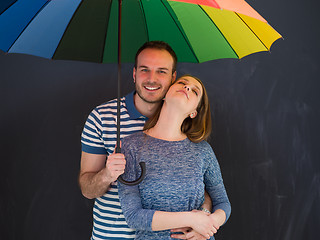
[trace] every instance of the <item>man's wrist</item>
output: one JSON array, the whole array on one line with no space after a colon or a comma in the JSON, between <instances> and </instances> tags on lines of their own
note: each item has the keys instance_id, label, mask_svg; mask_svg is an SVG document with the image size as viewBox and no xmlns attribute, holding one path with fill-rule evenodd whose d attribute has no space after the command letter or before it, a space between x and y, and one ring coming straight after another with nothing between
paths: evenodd
<instances>
[{"instance_id":1,"label":"man's wrist","mask_svg":"<svg viewBox=\"0 0 320 240\"><path fill-rule=\"evenodd\" d=\"M211 214L211 212L207 209L203 207L200 207L200 209L198 209L207 213Z\"/></svg>"}]
</instances>

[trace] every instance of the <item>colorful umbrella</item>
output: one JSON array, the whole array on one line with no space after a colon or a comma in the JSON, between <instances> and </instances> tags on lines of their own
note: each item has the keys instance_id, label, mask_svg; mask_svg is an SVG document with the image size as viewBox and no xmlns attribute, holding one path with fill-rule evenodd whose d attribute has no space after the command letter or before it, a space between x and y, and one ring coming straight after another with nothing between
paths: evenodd
<instances>
[{"instance_id":1,"label":"colorful umbrella","mask_svg":"<svg viewBox=\"0 0 320 240\"><path fill-rule=\"evenodd\" d=\"M281 37L264 19L243 0L185 0L181 1L149 0L122 0L121 27L121 62L133 62L136 50L146 41L155 40L162 40L168 42L173 48L177 54L179 62L202 62L222 58L241 58L249 54L261 51L269 51L273 42ZM0 6L0 50L11 53L25 53L47 58L76 60L109 63L118 61L118 20L119 6L118 1L106 0L4 0Z\"/></svg>"},{"instance_id":2,"label":"colorful umbrella","mask_svg":"<svg viewBox=\"0 0 320 240\"><path fill-rule=\"evenodd\" d=\"M118 62L118 114L117 147L116 152L120 152L120 114L119 110L120 102L120 96L121 62L133 62L136 51L145 41L160 40L169 43L177 54L179 62L203 62L223 58L240 58L256 52L269 51L272 43L282 37L260 15L243 0L113 0L3 0L0 4L0 49L9 53L22 53L34 55L46 58L85 61L105 63Z\"/></svg>"}]
</instances>

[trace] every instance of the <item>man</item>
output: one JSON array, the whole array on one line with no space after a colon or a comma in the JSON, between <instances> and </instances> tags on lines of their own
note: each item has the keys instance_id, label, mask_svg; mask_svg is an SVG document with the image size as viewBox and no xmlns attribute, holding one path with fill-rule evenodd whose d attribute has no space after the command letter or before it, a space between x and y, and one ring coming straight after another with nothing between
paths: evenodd
<instances>
[{"instance_id":1,"label":"man","mask_svg":"<svg viewBox=\"0 0 320 240\"><path fill-rule=\"evenodd\" d=\"M81 166L79 178L80 187L83 195L90 199L95 199L93 214L94 224L91 239L134 239L135 232L127 226L120 205L116 180L124 171L125 167L125 159L123 154L114 152L116 140L116 100L112 100L99 106L92 111L87 120L82 135L82 147ZM165 95L172 82L176 79L176 69L177 59L176 55L170 46L164 42L156 41L146 43L137 51L133 73L133 77L136 89L135 93L131 93L121 99L121 138L138 131L142 130L145 120L155 112ZM183 235L181 235L182 240L187 238Z\"/></svg>"}]
</instances>

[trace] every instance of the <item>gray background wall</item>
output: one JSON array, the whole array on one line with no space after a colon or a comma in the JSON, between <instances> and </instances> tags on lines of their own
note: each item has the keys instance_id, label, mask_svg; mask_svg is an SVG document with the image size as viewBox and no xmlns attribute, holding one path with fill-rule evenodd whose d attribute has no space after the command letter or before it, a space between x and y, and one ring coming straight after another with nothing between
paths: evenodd
<instances>
[{"instance_id":1,"label":"gray background wall","mask_svg":"<svg viewBox=\"0 0 320 240\"><path fill-rule=\"evenodd\" d=\"M232 205L232 214L230 220L217 234L217 239L231 240L235 239L252 240L317 240L320 217L320 203L319 114L319 27L318 4L313 0L300 1L294 0L275 1L247 0L268 22L282 34L285 40L279 40L271 47L271 53L257 53L239 60L227 59L213 61L201 64L178 64L178 74L190 73L201 78L208 89L212 107L214 129L210 142L220 162L225 183ZM116 65L108 65L68 61L55 61L19 54L5 54L0 51L0 129L1 133L0 218L0 239L78 239L89 239L92 221L92 202L81 196L77 183L80 159L80 135L87 116L93 107L114 97L116 93ZM124 64L123 69L123 95L133 89L131 64Z\"/></svg>"}]
</instances>

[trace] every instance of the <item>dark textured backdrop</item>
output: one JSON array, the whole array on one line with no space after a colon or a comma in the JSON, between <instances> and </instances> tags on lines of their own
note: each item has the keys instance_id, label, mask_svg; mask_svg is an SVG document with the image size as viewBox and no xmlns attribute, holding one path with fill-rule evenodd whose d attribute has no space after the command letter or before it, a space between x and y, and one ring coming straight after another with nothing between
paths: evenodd
<instances>
[{"instance_id":1,"label":"dark textured backdrop","mask_svg":"<svg viewBox=\"0 0 320 240\"><path fill-rule=\"evenodd\" d=\"M233 207L230 220L218 233L217 240L313 240L318 239L320 223L320 203L319 114L320 99L319 94L319 18L317 11L318 7L315 0L298 1L294 0L275 1L249 0L247 1L282 34L285 40L278 40L271 49L271 54L266 52L250 55L241 60L224 59L201 64L180 64L178 68L179 74L190 73L199 77L204 81L208 90L212 106L214 130L210 142L220 162L225 184ZM81 196L77 183L80 159L80 135L87 116L93 107L116 96L116 65L107 65L67 61L55 61L17 54L6 55L0 51L1 173L0 178L0 239L12 240L17 239L88 240L91 232L92 202ZM126 63L123 67L123 95L133 89L131 73L132 65Z\"/></svg>"}]
</instances>

